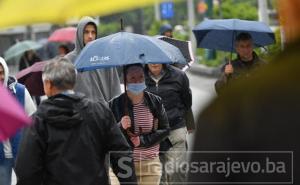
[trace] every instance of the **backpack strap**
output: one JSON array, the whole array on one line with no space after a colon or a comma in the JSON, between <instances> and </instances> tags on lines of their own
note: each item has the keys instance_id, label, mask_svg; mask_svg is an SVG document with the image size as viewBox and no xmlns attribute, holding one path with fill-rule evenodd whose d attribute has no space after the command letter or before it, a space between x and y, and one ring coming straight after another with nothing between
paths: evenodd
<instances>
[{"instance_id":1,"label":"backpack strap","mask_svg":"<svg viewBox=\"0 0 300 185\"><path fill-rule=\"evenodd\" d=\"M20 104L24 107L25 105L25 86L19 83L16 83L16 87L15 85L16 91L16 97Z\"/></svg>"}]
</instances>

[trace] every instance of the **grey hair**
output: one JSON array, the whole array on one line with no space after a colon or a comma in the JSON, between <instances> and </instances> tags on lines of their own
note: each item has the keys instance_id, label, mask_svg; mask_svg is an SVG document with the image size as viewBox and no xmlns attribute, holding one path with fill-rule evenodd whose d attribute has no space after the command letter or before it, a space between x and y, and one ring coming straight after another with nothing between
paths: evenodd
<instances>
[{"instance_id":1,"label":"grey hair","mask_svg":"<svg viewBox=\"0 0 300 185\"><path fill-rule=\"evenodd\" d=\"M74 86L76 82L76 78L77 72L74 66L68 59L63 58L59 58L52 61L50 61L44 66L43 71L42 77L43 81L48 80L57 88L60 90L66 90L73 89Z\"/></svg>"}]
</instances>

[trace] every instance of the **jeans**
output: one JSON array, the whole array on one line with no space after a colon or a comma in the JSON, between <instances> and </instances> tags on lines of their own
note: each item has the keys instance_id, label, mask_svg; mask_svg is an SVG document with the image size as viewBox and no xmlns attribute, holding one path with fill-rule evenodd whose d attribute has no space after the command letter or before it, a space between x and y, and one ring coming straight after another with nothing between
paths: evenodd
<instances>
[{"instance_id":1,"label":"jeans","mask_svg":"<svg viewBox=\"0 0 300 185\"><path fill-rule=\"evenodd\" d=\"M4 158L4 161L1 161L0 164L0 185L11 185L12 170L14 166L14 159L10 158Z\"/></svg>"}]
</instances>

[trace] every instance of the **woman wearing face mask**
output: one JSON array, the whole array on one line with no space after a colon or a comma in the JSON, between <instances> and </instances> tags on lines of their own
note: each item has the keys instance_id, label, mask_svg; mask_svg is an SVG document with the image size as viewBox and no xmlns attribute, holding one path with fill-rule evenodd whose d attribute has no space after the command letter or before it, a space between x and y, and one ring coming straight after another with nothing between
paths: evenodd
<instances>
[{"instance_id":1,"label":"woman wearing face mask","mask_svg":"<svg viewBox=\"0 0 300 185\"><path fill-rule=\"evenodd\" d=\"M143 67L141 64L133 64L131 65L125 66L125 77L127 91L119 96L110 101L110 106L115 117L120 126L120 128L123 132L133 150L133 156L135 164L135 171L138 180L138 184L159 184L161 176L161 165L159 159L159 143L169 135L169 125L167 116L160 97L145 91L146 86L145 81Z\"/></svg>"}]
</instances>

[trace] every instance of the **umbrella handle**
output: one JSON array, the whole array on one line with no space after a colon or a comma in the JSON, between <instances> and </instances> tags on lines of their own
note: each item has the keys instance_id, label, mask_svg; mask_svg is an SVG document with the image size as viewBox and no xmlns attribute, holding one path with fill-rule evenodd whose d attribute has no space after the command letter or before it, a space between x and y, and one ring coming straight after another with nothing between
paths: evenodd
<instances>
[{"instance_id":1,"label":"umbrella handle","mask_svg":"<svg viewBox=\"0 0 300 185\"><path fill-rule=\"evenodd\" d=\"M125 95L124 102L124 111L125 115L129 115L128 106L128 101L127 90L127 86L126 88L127 84L126 73L125 66L123 66L123 76L124 84L123 82L124 86L124 91Z\"/></svg>"}]
</instances>

